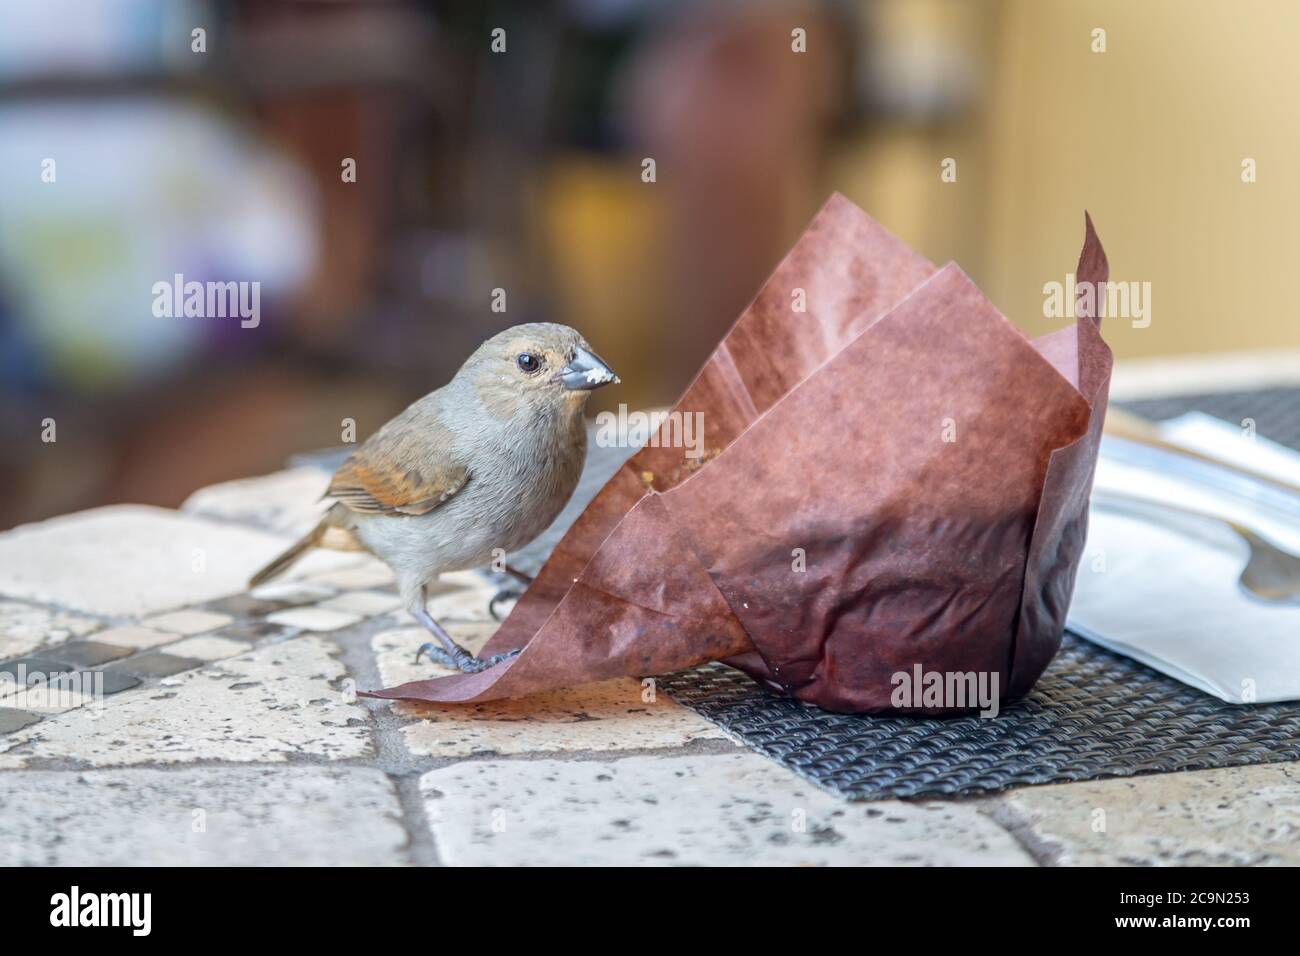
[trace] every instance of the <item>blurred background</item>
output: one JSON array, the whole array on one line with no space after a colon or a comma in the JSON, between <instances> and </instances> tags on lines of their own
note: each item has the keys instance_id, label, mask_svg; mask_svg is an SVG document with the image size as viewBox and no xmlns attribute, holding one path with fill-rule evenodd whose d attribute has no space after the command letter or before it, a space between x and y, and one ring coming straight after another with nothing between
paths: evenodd
<instances>
[{"instance_id":1,"label":"blurred background","mask_svg":"<svg viewBox=\"0 0 1300 956\"><path fill-rule=\"evenodd\" d=\"M1072 271L1087 207L1107 245L1113 279L1153 283L1150 327L1111 321L1106 333L1119 358L1300 348L1300 327L1286 285L1300 227L1299 5L1283 0L821 0L600 0L402 3L379 0L5 0L0 14L0 527L113 501L174 505L203 484L277 470L292 453L339 444L345 418L362 438L411 400L443 382L480 340L508 324L551 319L579 327L626 383L598 398L638 406L672 401L832 189L841 191L935 263L956 260L1007 315L1033 336L1066 323L1043 317L1043 285ZM262 320L154 317L152 285L181 273L187 281L260 281ZM642 181L643 158L655 158L655 182ZM1257 182L1242 182L1243 160L1254 159ZM955 159L956 181L942 181L943 160ZM506 312L492 311L496 288L506 289ZM52 418L58 441L41 441Z\"/></svg>"}]
</instances>

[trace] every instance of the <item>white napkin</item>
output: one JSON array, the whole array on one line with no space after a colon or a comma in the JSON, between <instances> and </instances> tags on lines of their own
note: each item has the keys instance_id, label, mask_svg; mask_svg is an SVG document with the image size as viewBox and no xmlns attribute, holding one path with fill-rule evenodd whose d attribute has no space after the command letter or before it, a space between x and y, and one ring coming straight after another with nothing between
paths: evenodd
<instances>
[{"instance_id":1,"label":"white napkin","mask_svg":"<svg viewBox=\"0 0 1300 956\"><path fill-rule=\"evenodd\" d=\"M1160 506L1160 502L1203 510L1237 521L1277 545L1300 555L1300 497L1242 477L1231 471L1107 436L1103 440L1094 489L1089 534L1068 618L1069 629L1113 651L1131 657L1229 703L1259 703L1300 699L1300 604L1265 603L1246 594L1237 583L1250 551L1244 540L1222 522L1189 516ZM1161 424L1162 438L1296 481L1300 476L1300 453L1211 417L1196 412ZM1142 496L1155 504L1121 502L1106 491Z\"/></svg>"}]
</instances>

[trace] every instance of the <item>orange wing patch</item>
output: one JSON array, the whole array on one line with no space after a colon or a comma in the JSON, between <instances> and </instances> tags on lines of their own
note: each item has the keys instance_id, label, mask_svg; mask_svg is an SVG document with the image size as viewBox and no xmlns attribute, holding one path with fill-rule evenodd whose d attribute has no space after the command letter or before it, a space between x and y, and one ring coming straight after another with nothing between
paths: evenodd
<instances>
[{"instance_id":1,"label":"orange wing patch","mask_svg":"<svg viewBox=\"0 0 1300 956\"><path fill-rule=\"evenodd\" d=\"M454 463L433 466L423 465L405 467L387 460L376 461L365 446L354 452L334 475L325 497L335 499L351 509L362 513L396 515L422 515L438 507L463 487L469 478L468 469Z\"/></svg>"}]
</instances>

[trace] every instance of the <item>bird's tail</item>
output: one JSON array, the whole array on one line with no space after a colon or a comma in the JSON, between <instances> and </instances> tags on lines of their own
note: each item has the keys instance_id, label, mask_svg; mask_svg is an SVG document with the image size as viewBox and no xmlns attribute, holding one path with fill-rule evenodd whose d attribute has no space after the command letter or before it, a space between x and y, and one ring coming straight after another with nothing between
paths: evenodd
<instances>
[{"instance_id":1,"label":"bird's tail","mask_svg":"<svg viewBox=\"0 0 1300 956\"><path fill-rule=\"evenodd\" d=\"M265 566L250 578L248 586L252 589L278 576L290 568L304 553L317 545L324 537L329 527L328 520L322 520L314 529Z\"/></svg>"}]
</instances>

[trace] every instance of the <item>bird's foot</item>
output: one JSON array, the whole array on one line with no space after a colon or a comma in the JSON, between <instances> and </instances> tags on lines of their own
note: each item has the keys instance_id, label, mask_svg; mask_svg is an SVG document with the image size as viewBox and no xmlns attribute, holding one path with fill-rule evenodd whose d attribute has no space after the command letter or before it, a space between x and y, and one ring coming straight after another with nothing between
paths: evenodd
<instances>
[{"instance_id":1,"label":"bird's foot","mask_svg":"<svg viewBox=\"0 0 1300 956\"><path fill-rule=\"evenodd\" d=\"M444 628L433 619L423 607L412 608L412 615L437 639L438 644L430 643L421 644L416 653L415 660L418 664L421 657L427 654L431 660L446 667L465 673L476 673L517 655L519 650L482 659L477 658L454 641Z\"/></svg>"},{"instance_id":2,"label":"bird's foot","mask_svg":"<svg viewBox=\"0 0 1300 956\"><path fill-rule=\"evenodd\" d=\"M489 613L493 619L499 621L503 619L496 609L498 603L518 600L526 589L533 582L534 577L511 566L507 563L502 570L503 573L514 579L514 583L497 591L489 601L488 607Z\"/></svg>"},{"instance_id":3,"label":"bird's foot","mask_svg":"<svg viewBox=\"0 0 1300 956\"><path fill-rule=\"evenodd\" d=\"M432 643L424 643L417 649L415 660L418 664L421 657L426 655L433 661L445 667L467 673L477 673L520 654L520 648L507 653L494 655L488 658L477 658L458 645L453 645L454 650L450 651Z\"/></svg>"},{"instance_id":4,"label":"bird's foot","mask_svg":"<svg viewBox=\"0 0 1300 956\"><path fill-rule=\"evenodd\" d=\"M496 607L499 603L516 601L523 595L523 588L507 587L497 591L489 601L488 606L489 613L494 620L499 621L504 620L498 612Z\"/></svg>"}]
</instances>

